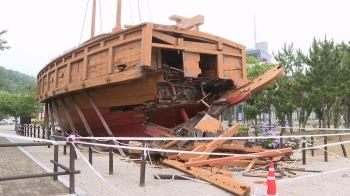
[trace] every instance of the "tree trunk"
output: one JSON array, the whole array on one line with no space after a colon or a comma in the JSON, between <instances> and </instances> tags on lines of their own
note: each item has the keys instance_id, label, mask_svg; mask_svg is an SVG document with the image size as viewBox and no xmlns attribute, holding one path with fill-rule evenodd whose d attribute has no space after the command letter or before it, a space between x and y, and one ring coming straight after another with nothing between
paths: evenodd
<instances>
[{"instance_id":1,"label":"tree trunk","mask_svg":"<svg viewBox=\"0 0 350 196\"><path fill-rule=\"evenodd\" d=\"M287 118L290 129L290 132L293 133L293 124L292 117L292 113L288 113L290 114L287 114Z\"/></svg>"},{"instance_id":2,"label":"tree trunk","mask_svg":"<svg viewBox=\"0 0 350 196\"><path fill-rule=\"evenodd\" d=\"M339 110L341 110L340 106L341 102L341 99L340 99L338 100L337 101L337 113L336 118L337 116L336 122L334 126L334 128L339 128L340 119L341 115L341 111ZM339 133L339 130L335 130L335 133Z\"/></svg>"},{"instance_id":3,"label":"tree trunk","mask_svg":"<svg viewBox=\"0 0 350 196\"><path fill-rule=\"evenodd\" d=\"M269 120L268 118L269 122L269 130L271 130L272 123L271 116L271 111L270 106L268 112Z\"/></svg>"},{"instance_id":4,"label":"tree trunk","mask_svg":"<svg viewBox=\"0 0 350 196\"><path fill-rule=\"evenodd\" d=\"M325 123L327 123L326 118L326 112L324 107L324 103L325 102L321 101L321 105L322 117L323 117L322 120L322 124L323 124L322 128L327 128L327 124Z\"/></svg>"},{"instance_id":5,"label":"tree trunk","mask_svg":"<svg viewBox=\"0 0 350 196\"><path fill-rule=\"evenodd\" d=\"M255 126L254 124L255 130L255 137L259 136L258 135L258 122L257 124L258 121L256 116L255 119ZM258 139L255 139L255 142L258 146L259 142L258 144Z\"/></svg>"}]
</instances>

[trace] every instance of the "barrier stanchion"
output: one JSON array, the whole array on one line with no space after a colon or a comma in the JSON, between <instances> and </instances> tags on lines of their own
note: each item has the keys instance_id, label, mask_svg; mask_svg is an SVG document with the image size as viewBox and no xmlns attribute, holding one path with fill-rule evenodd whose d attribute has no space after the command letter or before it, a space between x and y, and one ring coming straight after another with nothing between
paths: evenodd
<instances>
[{"instance_id":1,"label":"barrier stanchion","mask_svg":"<svg viewBox=\"0 0 350 196\"><path fill-rule=\"evenodd\" d=\"M314 146L314 137L312 133L311 139L311 143L312 147ZM314 156L314 149L313 147L311 150L311 156Z\"/></svg>"},{"instance_id":2,"label":"barrier stanchion","mask_svg":"<svg viewBox=\"0 0 350 196\"><path fill-rule=\"evenodd\" d=\"M302 149L303 147L302 154L302 165L306 165L306 148L305 150L306 146L306 141L305 137L302 137Z\"/></svg>"},{"instance_id":3,"label":"barrier stanchion","mask_svg":"<svg viewBox=\"0 0 350 196\"><path fill-rule=\"evenodd\" d=\"M327 162L328 162L328 149L327 144L328 140L327 142L327 136L324 136L324 146L325 144L324 149L324 161ZM327 130L324 130L323 133L326 134L327 134Z\"/></svg>"},{"instance_id":4,"label":"barrier stanchion","mask_svg":"<svg viewBox=\"0 0 350 196\"><path fill-rule=\"evenodd\" d=\"M147 154L146 150L142 150L141 153L142 151L141 161L140 176L140 182L139 186L144 187L145 185L145 178L146 162L146 152ZM142 142L142 147L145 148L146 146L146 142L144 139Z\"/></svg>"}]
</instances>

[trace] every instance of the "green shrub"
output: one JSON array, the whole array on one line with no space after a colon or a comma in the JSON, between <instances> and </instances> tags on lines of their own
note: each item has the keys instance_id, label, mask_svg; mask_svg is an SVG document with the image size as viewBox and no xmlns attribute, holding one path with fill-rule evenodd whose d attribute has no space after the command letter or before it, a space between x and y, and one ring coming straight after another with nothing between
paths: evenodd
<instances>
[{"instance_id":1,"label":"green shrub","mask_svg":"<svg viewBox=\"0 0 350 196\"><path fill-rule=\"evenodd\" d=\"M35 120L37 119L31 121L32 123L33 124L38 125L43 123L43 120Z\"/></svg>"},{"instance_id":2,"label":"green shrub","mask_svg":"<svg viewBox=\"0 0 350 196\"><path fill-rule=\"evenodd\" d=\"M250 128L247 126L240 126L240 127L237 133L246 132L248 132Z\"/></svg>"}]
</instances>

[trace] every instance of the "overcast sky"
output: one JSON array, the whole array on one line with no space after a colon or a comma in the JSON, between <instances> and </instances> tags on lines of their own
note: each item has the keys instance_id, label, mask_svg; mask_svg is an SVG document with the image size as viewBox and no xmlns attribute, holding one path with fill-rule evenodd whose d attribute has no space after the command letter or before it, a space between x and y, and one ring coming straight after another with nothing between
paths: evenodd
<instances>
[{"instance_id":1,"label":"overcast sky","mask_svg":"<svg viewBox=\"0 0 350 196\"><path fill-rule=\"evenodd\" d=\"M176 23L167 19L173 14L190 17L200 14L205 16L204 24L199 27L201 31L222 37L244 45L248 48L253 48L254 22L254 14L257 33L257 42L264 41L268 43L269 53L276 52L281 49L284 43L294 43L295 48L299 48L306 52L310 46L314 37L322 40L326 34L328 39L333 39L337 43L350 41L350 13L348 4L346 0L319 1L309 0L295 0L291 1L271 0L155 0L139 0L141 20L139 14L137 0L124 0L122 7L122 24L137 24L141 22L151 22L155 23L172 25ZM81 33L83 28L81 42L89 39L90 35L91 14L92 0L89 1L85 22L84 16L88 0L0 0L0 30L9 30L2 38L6 39L11 49L0 52L0 66L36 77L37 73L53 58L67 50L79 44ZM97 0L96 35L102 32L110 32L115 24L116 0Z\"/></svg>"}]
</instances>

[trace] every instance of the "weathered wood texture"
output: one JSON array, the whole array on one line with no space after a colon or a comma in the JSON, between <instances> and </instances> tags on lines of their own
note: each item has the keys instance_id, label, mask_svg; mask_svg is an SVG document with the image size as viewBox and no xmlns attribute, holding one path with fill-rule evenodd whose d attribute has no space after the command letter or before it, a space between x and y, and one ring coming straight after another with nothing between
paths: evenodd
<instances>
[{"instance_id":1,"label":"weathered wood texture","mask_svg":"<svg viewBox=\"0 0 350 196\"><path fill-rule=\"evenodd\" d=\"M150 23L144 23L128 29L109 34L96 36L69 52L55 59L41 70L37 76L38 82L38 101L43 102L48 99L59 95L88 88L94 88L99 86L136 80L140 78L144 77L145 73L141 67L148 67L154 70L163 69L163 61L162 50L174 50L182 53L183 63L183 71L184 77L191 77L195 78L206 77L214 79L218 78L235 80L242 79L246 79L245 66L245 47L241 45L219 37L202 32L184 29L177 27L161 25L163 26Z\"/></svg>"}]
</instances>

